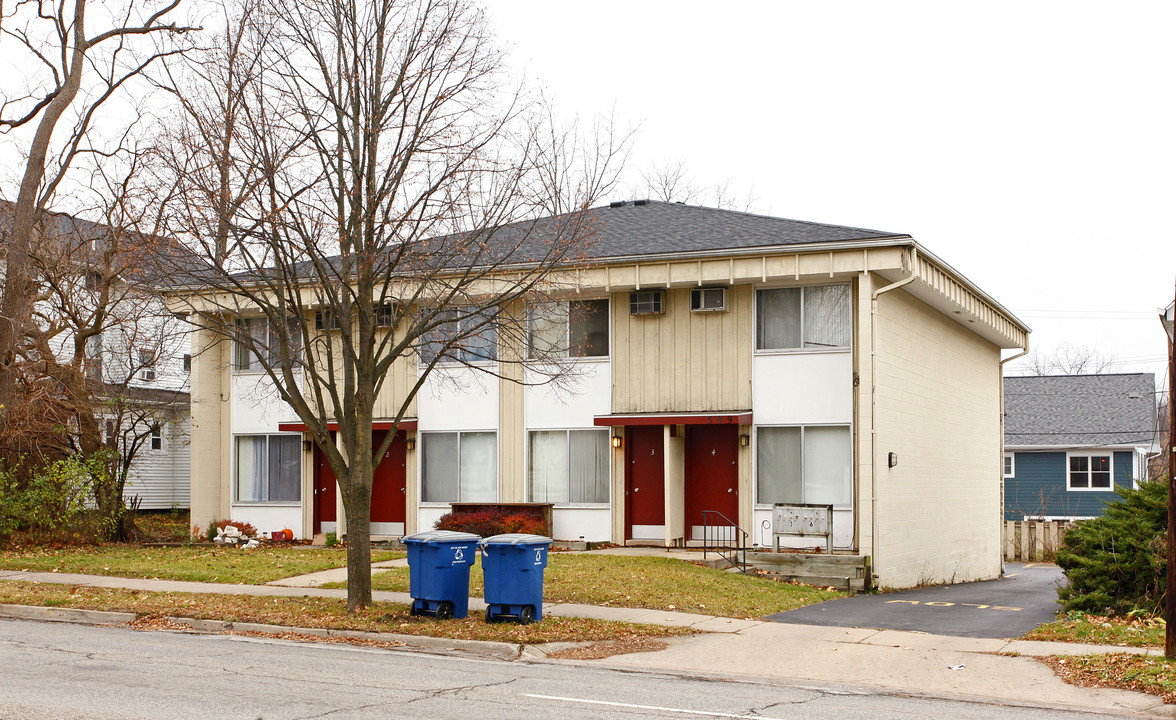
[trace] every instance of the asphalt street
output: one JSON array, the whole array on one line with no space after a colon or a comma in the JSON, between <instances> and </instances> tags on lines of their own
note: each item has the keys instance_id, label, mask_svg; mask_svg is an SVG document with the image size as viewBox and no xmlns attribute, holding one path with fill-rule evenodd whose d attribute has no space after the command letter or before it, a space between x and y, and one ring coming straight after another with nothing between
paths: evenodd
<instances>
[{"instance_id":1,"label":"asphalt street","mask_svg":"<svg viewBox=\"0 0 1176 720\"><path fill-rule=\"evenodd\" d=\"M982 582L965 583L842 598L769 616L765 619L781 622L843 627L854 627L912 631L977 638L1017 638L1040 624L1054 620L1058 608L1056 591L1064 576L1056 565L1040 563L1005 563L1005 575L1000 579Z\"/></svg>"},{"instance_id":2,"label":"asphalt street","mask_svg":"<svg viewBox=\"0 0 1176 720\"><path fill-rule=\"evenodd\" d=\"M1049 720L1087 716L1085 712L894 694L867 688L805 681L783 682L724 674L720 666L708 674L689 676L666 672L620 671L583 664L549 661L504 661L371 648L218 635L136 631L119 627L100 627L21 620L0 620L0 665L6 669L0 687L0 718L18 718L119 720L173 718L272 720L303 718L476 718L480 720L553 720L659 718L825 719L943 717L967 720Z\"/></svg>"}]
</instances>

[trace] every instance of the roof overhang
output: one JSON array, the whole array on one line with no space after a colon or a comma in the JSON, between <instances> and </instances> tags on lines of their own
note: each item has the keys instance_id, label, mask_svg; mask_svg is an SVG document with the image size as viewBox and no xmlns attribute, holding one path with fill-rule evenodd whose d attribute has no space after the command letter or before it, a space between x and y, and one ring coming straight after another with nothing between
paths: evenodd
<instances>
[{"instance_id":1,"label":"roof overhang","mask_svg":"<svg viewBox=\"0 0 1176 720\"><path fill-rule=\"evenodd\" d=\"M678 425L752 425L752 411L731 411L722 413L704 412L628 413L595 416L593 425L606 427L619 426Z\"/></svg>"},{"instance_id":2,"label":"roof overhang","mask_svg":"<svg viewBox=\"0 0 1176 720\"><path fill-rule=\"evenodd\" d=\"M279 422L278 427L279 432L309 432L306 423L293 421L291 422ZM389 430L398 424L394 421L388 420L372 421L372 430ZM418 422L417 418L405 418L399 422L398 428L402 430L417 430ZM339 429L339 422L328 422L327 425L328 430L333 432Z\"/></svg>"}]
</instances>

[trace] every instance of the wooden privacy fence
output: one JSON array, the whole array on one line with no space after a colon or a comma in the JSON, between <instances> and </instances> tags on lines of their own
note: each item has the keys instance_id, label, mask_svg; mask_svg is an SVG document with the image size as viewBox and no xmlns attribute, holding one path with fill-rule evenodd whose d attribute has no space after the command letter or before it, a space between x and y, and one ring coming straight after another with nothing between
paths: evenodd
<instances>
[{"instance_id":1,"label":"wooden privacy fence","mask_svg":"<svg viewBox=\"0 0 1176 720\"><path fill-rule=\"evenodd\" d=\"M1067 521L1047 521L1030 520L1026 521L1004 521L1004 560L1009 561L1053 561L1065 534L1075 523Z\"/></svg>"}]
</instances>

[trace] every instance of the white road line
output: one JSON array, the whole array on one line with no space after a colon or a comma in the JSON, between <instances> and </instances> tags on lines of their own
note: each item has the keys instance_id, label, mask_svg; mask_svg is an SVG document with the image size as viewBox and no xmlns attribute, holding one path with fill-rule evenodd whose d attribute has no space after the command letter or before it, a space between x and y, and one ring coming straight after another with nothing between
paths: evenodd
<instances>
[{"instance_id":1,"label":"white road line","mask_svg":"<svg viewBox=\"0 0 1176 720\"><path fill-rule=\"evenodd\" d=\"M735 718L743 720L773 720L764 716L756 715L747 715L713 712L703 711L657 706L653 706L575 698L529 694L523 694L524 697L586 704L603 705L634 709L668 712L723 718Z\"/></svg>"}]
</instances>

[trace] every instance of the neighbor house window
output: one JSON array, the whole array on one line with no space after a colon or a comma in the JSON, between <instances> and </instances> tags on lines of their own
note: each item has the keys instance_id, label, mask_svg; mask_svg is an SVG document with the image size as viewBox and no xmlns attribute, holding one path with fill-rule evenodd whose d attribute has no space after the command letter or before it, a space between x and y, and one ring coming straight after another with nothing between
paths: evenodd
<instances>
[{"instance_id":1,"label":"neighbor house window","mask_svg":"<svg viewBox=\"0 0 1176 720\"><path fill-rule=\"evenodd\" d=\"M531 431L530 436L528 466L531 502L552 503L605 503L609 501L610 456L608 430L560 430L556 431Z\"/></svg>"},{"instance_id":2,"label":"neighbor house window","mask_svg":"<svg viewBox=\"0 0 1176 720\"><path fill-rule=\"evenodd\" d=\"M1013 477L1015 474L1015 462L1013 453L1005 453L1003 457L1003 473L1004 477Z\"/></svg>"},{"instance_id":3,"label":"neighbor house window","mask_svg":"<svg viewBox=\"0 0 1176 720\"><path fill-rule=\"evenodd\" d=\"M191 371L192 356L189 354L184 354L182 360L182 365L184 373L190 373Z\"/></svg>"},{"instance_id":4,"label":"neighbor house window","mask_svg":"<svg viewBox=\"0 0 1176 720\"><path fill-rule=\"evenodd\" d=\"M761 504L790 503L831 504L836 506L849 505L852 501L852 453L850 429L845 426L807 426L803 427L761 427L757 429L757 502Z\"/></svg>"},{"instance_id":5,"label":"neighbor house window","mask_svg":"<svg viewBox=\"0 0 1176 720\"><path fill-rule=\"evenodd\" d=\"M607 357L609 353L609 308L607 299L594 300L576 300L565 302L541 303L531 306L529 313L529 356L533 358L556 357Z\"/></svg>"},{"instance_id":6,"label":"neighbor house window","mask_svg":"<svg viewBox=\"0 0 1176 720\"><path fill-rule=\"evenodd\" d=\"M797 288L766 289L757 291L756 350L820 349L849 349L853 330L850 286L843 284Z\"/></svg>"},{"instance_id":7,"label":"neighbor house window","mask_svg":"<svg viewBox=\"0 0 1176 720\"><path fill-rule=\"evenodd\" d=\"M280 359L280 344L278 331L265 317L239 319L237 322L238 340L235 344L234 357L234 366L238 371L260 371L277 364ZM291 351L295 359L301 350L301 330L297 319L291 318L287 321L287 334L292 345Z\"/></svg>"},{"instance_id":8,"label":"neighbor house window","mask_svg":"<svg viewBox=\"0 0 1176 720\"><path fill-rule=\"evenodd\" d=\"M140 349L138 352L138 359L142 372L141 378L145 381L153 381L156 379L155 358L155 354L154 350L148 349Z\"/></svg>"},{"instance_id":9,"label":"neighbor house window","mask_svg":"<svg viewBox=\"0 0 1176 720\"><path fill-rule=\"evenodd\" d=\"M497 500L497 432L427 432L421 434L423 446L422 461L422 498L424 502L493 502Z\"/></svg>"},{"instance_id":10,"label":"neighbor house window","mask_svg":"<svg viewBox=\"0 0 1176 720\"><path fill-rule=\"evenodd\" d=\"M1072 455L1068 456L1069 468L1069 490L1109 490L1112 486L1112 461L1110 455Z\"/></svg>"},{"instance_id":11,"label":"neighbor house window","mask_svg":"<svg viewBox=\"0 0 1176 720\"><path fill-rule=\"evenodd\" d=\"M152 425L150 435L150 450L163 450L163 438L162 425L158 423Z\"/></svg>"},{"instance_id":12,"label":"neighbor house window","mask_svg":"<svg viewBox=\"0 0 1176 720\"><path fill-rule=\"evenodd\" d=\"M86 375L89 380L100 382L104 381L103 372L103 358L104 352L103 339L103 335L100 333L89 337L86 341L86 345L85 349L86 355Z\"/></svg>"},{"instance_id":13,"label":"neighbor house window","mask_svg":"<svg viewBox=\"0 0 1176 720\"><path fill-rule=\"evenodd\" d=\"M498 337L495 321L497 308L479 308L472 306L464 306L456 309L438 311L436 319L443 323L426 334L421 349L421 361L425 364L432 363L439 353L443 355L440 362L470 363L496 361Z\"/></svg>"},{"instance_id":14,"label":"neighbor house window","mask_svg":"<svg viewBox=\"0 0 1176 720\"><path fill-rule=\"evenodd\" d=\"M300 502L301 476L301 440L299 435L241 435L236 437L236 500L240 502Z\"/></svg>"}]
</instances>

